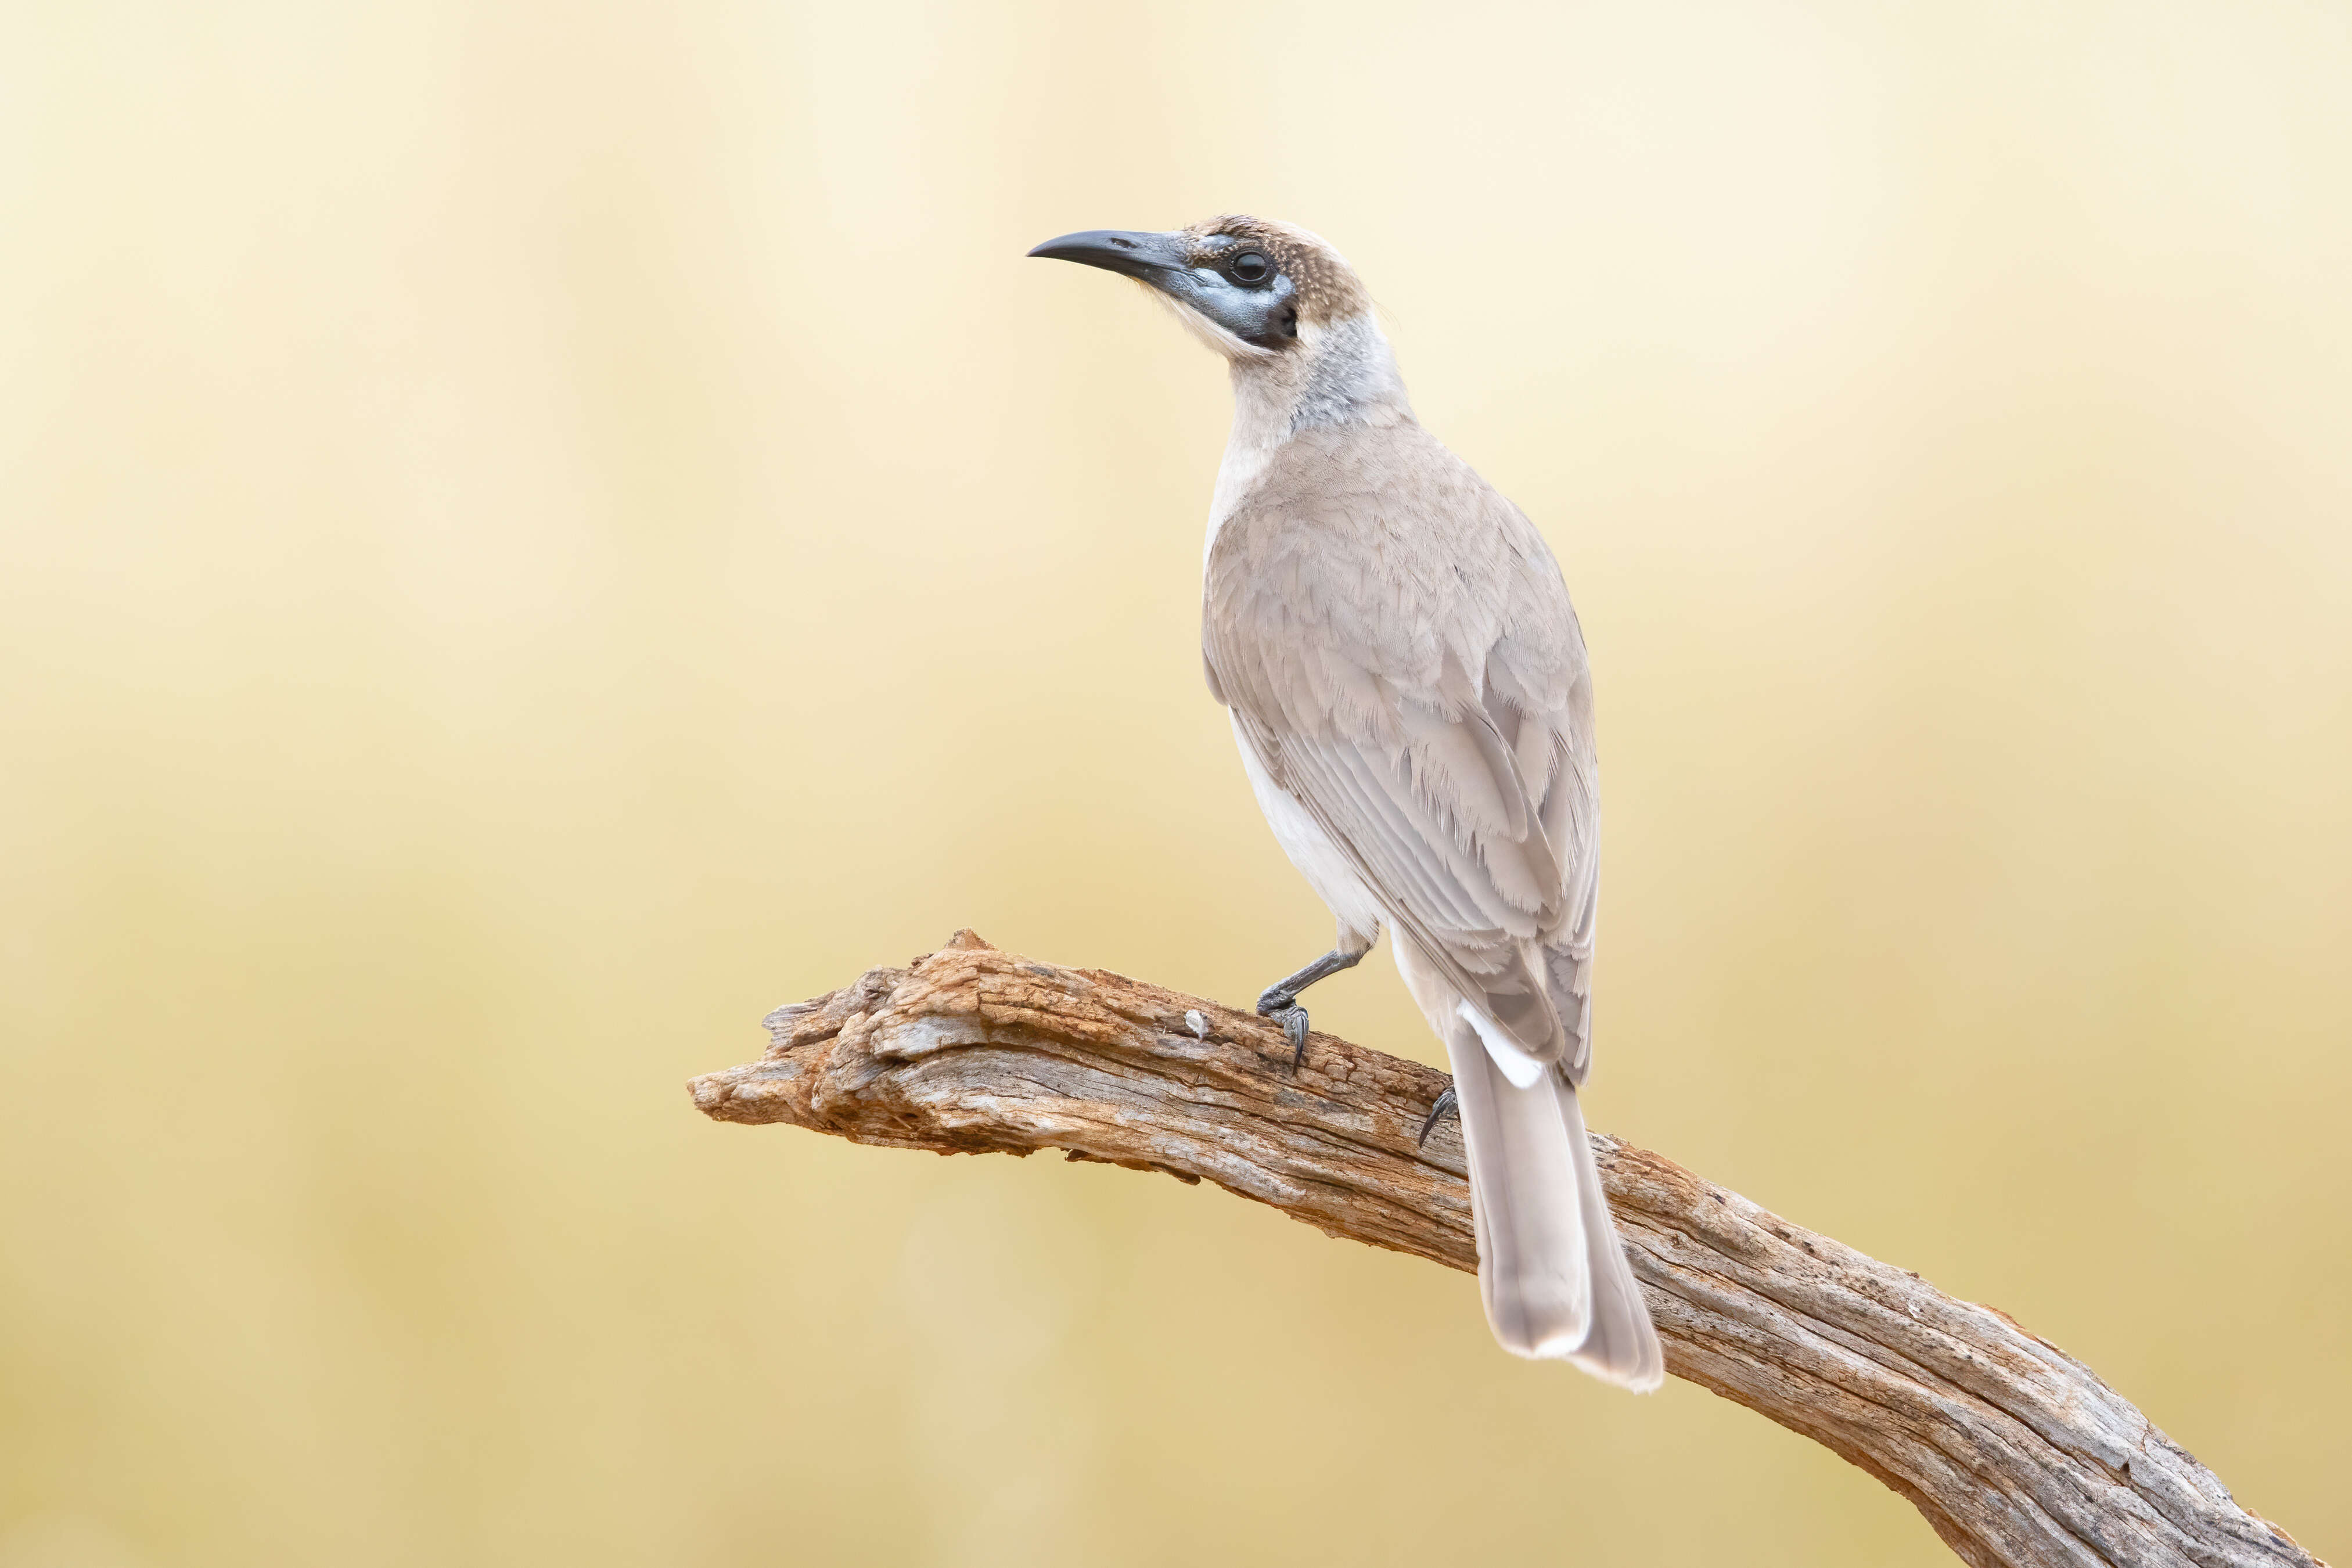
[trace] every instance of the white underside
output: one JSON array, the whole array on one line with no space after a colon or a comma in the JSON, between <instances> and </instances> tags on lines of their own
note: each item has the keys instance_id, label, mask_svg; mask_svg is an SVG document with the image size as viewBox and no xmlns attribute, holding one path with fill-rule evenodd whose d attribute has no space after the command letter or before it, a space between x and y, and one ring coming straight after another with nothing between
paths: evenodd
<instances>
[{"instance_id":1,"label":"white underside","mask_svg":"<svg viewBox=\"0 0 2352 1568\"><path fill-rule=\"evenodd\" d=\"M1370 942L1388 922L1385 911L1347 858L1299 802L1274 782L1235 721L1234 733L1252 789L1273 834L1289 859L1345 930Z\"/></svg>"}]
</instances>

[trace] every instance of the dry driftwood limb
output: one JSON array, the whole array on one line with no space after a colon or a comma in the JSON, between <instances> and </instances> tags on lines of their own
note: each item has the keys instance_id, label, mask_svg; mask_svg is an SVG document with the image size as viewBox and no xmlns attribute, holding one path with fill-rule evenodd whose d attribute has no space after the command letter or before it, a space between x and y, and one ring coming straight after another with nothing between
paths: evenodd
<instances>
[{"instance_id":1,"label":"dry driftwood limb","mask_svg":"<svg viewBox=\"0 0 2352 1568\"><path fill-rule=\"evenodd\" d=\"M1473 1271L1475 1253L1458 1129L1449 1122L1416 1151L1415 1131L1446 1080L1438 1071L1318 1033L1296 1077L1282 1031L1252 1015L1108 973L1031 963L961 931L939 952L770 1016L773 1044L762 1060L693 1080L696 1105L719 1121L790 1123L866 1143L949 1152L1065 1151L1067 1156L1209 1181L1342 1237ZM2239 1507L2218 1479L2083 1365L1990 1308L1949 1299L1918 1278L1792 1225L1654 1154L1594 1133L1608 1196L1664 1344L1668 1370L1825 1445L1909 1499L1962 1560L1990 1565L2315 1565L2286 1533Z\"/></svg>"}]
</instances>

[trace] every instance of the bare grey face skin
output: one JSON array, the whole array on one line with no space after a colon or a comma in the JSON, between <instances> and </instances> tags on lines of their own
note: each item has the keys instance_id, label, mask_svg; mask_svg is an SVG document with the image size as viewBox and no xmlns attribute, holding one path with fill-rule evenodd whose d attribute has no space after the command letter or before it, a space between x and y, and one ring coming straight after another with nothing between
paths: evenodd
<instances>
[{"instance_id":1,"label":"bare grey face skin","mask_svg":"<svg viewBox=\"0 0 2352 1568\"><path fill-rule=\"evenodd\" d=\"M1245 237L1227 235L1198 235L1186 231L1151 232L1094 230L1063 236L1034 247L1028 256L1077 262L1136 279L1166 294L1250 347L1275 353L1287 350L1298 342L1299 320L1296 285L1267 248Z\"/></svg>"}]
</instances>

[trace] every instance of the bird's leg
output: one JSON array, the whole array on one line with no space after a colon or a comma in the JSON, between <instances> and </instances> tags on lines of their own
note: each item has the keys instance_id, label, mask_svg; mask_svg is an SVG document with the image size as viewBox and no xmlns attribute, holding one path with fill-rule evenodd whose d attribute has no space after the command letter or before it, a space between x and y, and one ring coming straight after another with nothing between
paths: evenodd
<instances>
[{"instance_id":1,"label":"bird's leg","mask_svg":"<svg viewBox=\"0 0 2352 1568\"><path fill-rule=\"evenodd\" d=\"M1356 965L1369 950L1370 942L1351 950L1343 944L1264 991L1255 1008L1259 1015L1280 1023L1294 1047L1294 1072L1303 1064L1308 1028L1308 1013L1298 1003L1298 994L1318 982Z\"/></svg>"},{"instance_id":2,"label":"bird's leg","mask_svg":"<svg viewBox=\"0 0 2352 1568\"><path fill-rule=\"evenodd\" d=\"M1458 1114L1458 1101L1454 1087L1450 1083L1437 1098L1420 1129L1416 1141L1416 1148L1425 1146L1426 1141L1439 1121L1449 1113Z\"/></svg>"}]
</instances>

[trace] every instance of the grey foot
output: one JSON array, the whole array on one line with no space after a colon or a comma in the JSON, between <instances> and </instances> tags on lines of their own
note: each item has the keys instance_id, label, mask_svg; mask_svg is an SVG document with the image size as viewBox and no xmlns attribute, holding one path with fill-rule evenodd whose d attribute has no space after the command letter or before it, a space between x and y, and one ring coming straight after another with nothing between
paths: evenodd
<instances>
[{"instance_id":1,"label":"grey foot","mask_svg":"<svg viewBox=\"0 0 2352 1568\"><path fill-rule=\"evenodd\" d=\"M1449 1113L1458 1114L1458 1102L1454 1088L1450 1083L1439 1095L1421 1127L1416 1141L1416 1148L1425 1146L1427 1139L1440 1121Z\"/></svg>"},{"instance_id":2,"label":"grey foot","mask_svg":"<svg viewBox=\"0 0 2352 1568\"><path fill-rule=\"evenodd\" d=\"M1303 1064L1308 1030L1308 1014L1298 1003L1298 994L1326 977L1353 967L1369 949L1369 938L1362 948L1342 946L1328 953L1264 991L1256 1003L1256 1013L1281 1024L1294 1048L1294 1074ZM1342 942L1349 939L1343 929Z\"/></svg>"},{"instance_id":3,"label":"grey foot","mask_svg":"<svg viewBox=\"0 0 2352 1568\"><path fill-rule=\"evenodd\" d=\"M1280 1024L1294 1048L1293 1073L1302 1066L1309 1030L1308 1012L1298 1004L1295 994L1277 984L1263 993L1256 1005L1257 1014Z\"/></svg>"}]
</instances>

